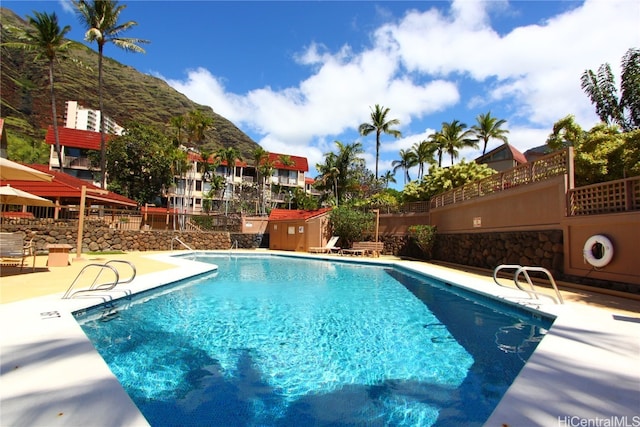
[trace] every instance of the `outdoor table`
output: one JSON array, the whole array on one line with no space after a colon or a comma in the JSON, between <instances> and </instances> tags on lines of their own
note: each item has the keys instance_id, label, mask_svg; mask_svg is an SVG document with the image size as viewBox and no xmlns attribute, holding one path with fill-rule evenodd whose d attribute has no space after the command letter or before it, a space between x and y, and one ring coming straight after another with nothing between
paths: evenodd
<instances>
[{"instance_id":1,"label":"outdoor table","mask_svg":"<svg viewBox=\"0 0 640 427\"><path fill-rule=\"evenodd\" d=\"M72 246L68 244L49 244L46 246L49 252L48 256L47 265L49 267L54 267L69 266L69 253Z\"/></svg>"}]
</instances>

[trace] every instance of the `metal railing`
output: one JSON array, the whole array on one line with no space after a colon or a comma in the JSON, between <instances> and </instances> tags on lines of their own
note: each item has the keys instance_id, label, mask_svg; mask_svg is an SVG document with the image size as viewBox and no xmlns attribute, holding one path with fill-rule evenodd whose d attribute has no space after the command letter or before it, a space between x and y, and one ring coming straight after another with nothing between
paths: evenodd
<instances>
[{"instance_id":1,"label":"metal railing","mask_svg":"<svg viewBox=\"0 0 640 427\"><path fill-rule=\"evenodd\" d=\"M185 243L179 238L177 237L173 237L171 241L171 251L173 251L173 242L175 241L179 242L182 246L191 251L193 251L193 249Z\"/></svg>"},{"instance_id":2,"label":"metal railing","mask_svg":"<svg viewBox=\"0 0 640 427\"><path fill-rule=\"evenodd\" d=\"M68 288L62 297L62 299L68 299L83 293L91 293L99 291L109 291L116 287L119 284L130 283L136 278L136 269L134 265L128 261L122 260L111 260L103 264L94 263L85 265ZM97 273L87 288L80 289L72 293L72 291L78 284L80 279L91 270L97 270ZM127 265L132 269L132 273L130 277L123 281L120 280L120 276L118 270L112 265L118 263ZM98 282L104 271L109 271L113 273L114 279L103 282Z\"/></svg>"},{"instance_id":3,"label":"metal railing","mask_svg":"<svg viewBox=\"0 0 640 427\"><path fill-rule=\"evenodd\" d=\"M556 304L564 304L563 298L559 291L555 281L550 271L542 267L538 267L515 265L503 264L498 266L494 269L493 276L494 281L498 286L504 286L497 281L498 272L502 270L515 270L513 280L516 287L520 290L538 299L542 296L552 299ZM529 274L529 272L537 272L542 273L546 276L555 292L556 297L551 296L536 290ZM524 277L530 288L531 289L525 289L521 286L519 280L521 274Z\"/></svg>"}]
</instances>

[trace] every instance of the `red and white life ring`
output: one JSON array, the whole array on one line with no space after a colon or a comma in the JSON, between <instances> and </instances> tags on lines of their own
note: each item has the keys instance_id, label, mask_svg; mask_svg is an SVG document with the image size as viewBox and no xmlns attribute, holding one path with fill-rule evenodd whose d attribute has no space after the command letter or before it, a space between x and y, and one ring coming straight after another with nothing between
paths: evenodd
<instances>
[{"instance_id":1,"label":"red and white life ring","mask_svg":"<svg viewBox=\"0 0 640 427\"><path fill-rule=\"evenodd\" d=\"M583 250L584 259L592 266L598 268L604 267L610 263L613 257L614 252L612 243L605 235L592 235L585 243ZM598 257L593 251L597 244L600 248L597 252Z\"/></svg>"}]
</instances>

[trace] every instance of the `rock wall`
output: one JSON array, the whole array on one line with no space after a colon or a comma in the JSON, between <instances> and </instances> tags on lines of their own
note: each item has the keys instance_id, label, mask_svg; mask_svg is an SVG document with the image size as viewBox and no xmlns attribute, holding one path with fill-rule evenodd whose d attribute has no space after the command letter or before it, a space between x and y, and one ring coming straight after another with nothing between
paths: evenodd
<instances>
[{"instance_id":1,"label":"rock wall","mask_svg":"<svg viewBox=\"0 0 640 427\"><path fill-rule=\"evenodd\" d=\"M550 230L546 231L512 232L461 234L437 234L434 250L434 259L471 266L492 269L501 264L517 264L525 266L539 266L548 269L555 275L560 276L563 272L563 235L562 230Z\"/></svg>"},{"instance_id":2,"label":"rock wall","mask_svg":"<svg viewBox=\"0 0 640 427\"><path fill-rule=\"evenodd\" d=\"M147 231L119 230L101 226L94 227L87 223L83 233L82 252L135 251L178 250L187 249L174 238L176 237L194 250L230 249L231 245L231 235L227 232L205 232ZM23 232L29 240L33 235L37 253L47 253L47 244L68 244L72 246L71 252L76 253L78 228L65 226L65 222L57 223L50 221L43 221L27 225L15 224L2 224L2 232Z\"/></svg>"},{"instance_id":3,"label":"rock wall","mask_svg":"<svg viewBox=\"0 0 640 427\"><path fill-rule=\"evenodd\" d=\"M500 264L516 264L530 266L540 266L549 270L555 275L561 276L563 272L563 235L562 230L548 230L546 231L516 232L453 234L437 234L433 254L433 259L452 263L489 269L493 269ZM392 254L397 256L423 259L425 254L406 236L394 236L381 236L385 246L384 253Z\"/></svg>"}]
</instances>

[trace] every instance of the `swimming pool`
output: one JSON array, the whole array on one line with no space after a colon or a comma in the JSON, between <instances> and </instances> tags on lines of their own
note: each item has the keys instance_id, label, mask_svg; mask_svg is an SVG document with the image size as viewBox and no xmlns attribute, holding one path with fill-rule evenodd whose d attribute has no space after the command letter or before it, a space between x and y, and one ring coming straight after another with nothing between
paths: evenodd
<instances>
[{"instance_id":1,"label":"swimming pool","mask_svg":"<svg viewBox=\"0 0 640 427\"><path fill-rule=\"evenodd\" d=\"M552 321L463 291L407 270L385 266L273 256L205 257L198 260L217 264L219 271L120 302L115 306L101 306L77 316L78 322L151 425L483 425L550 325Z\"/></svg>"}]
</instances>

